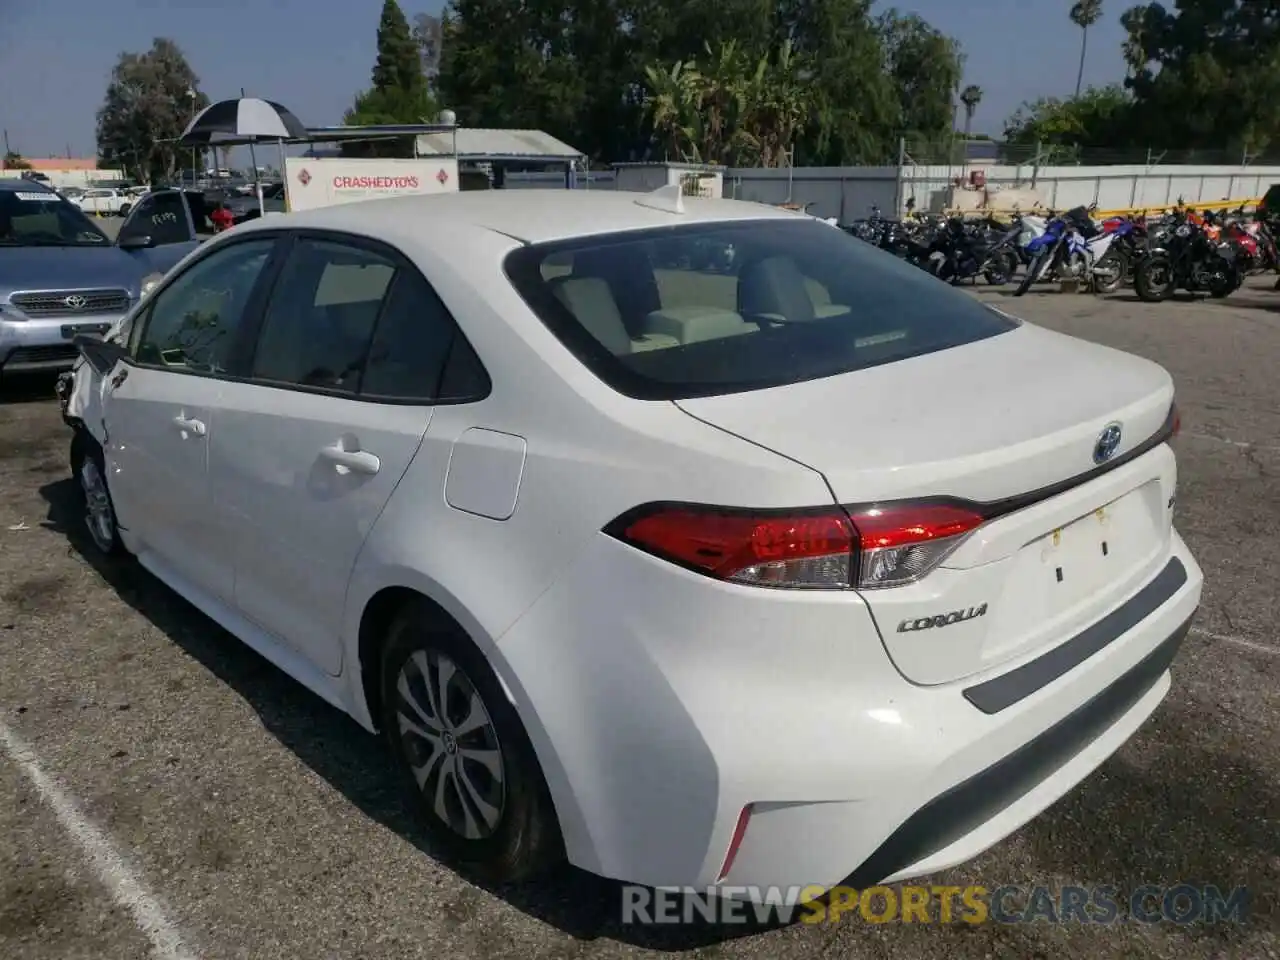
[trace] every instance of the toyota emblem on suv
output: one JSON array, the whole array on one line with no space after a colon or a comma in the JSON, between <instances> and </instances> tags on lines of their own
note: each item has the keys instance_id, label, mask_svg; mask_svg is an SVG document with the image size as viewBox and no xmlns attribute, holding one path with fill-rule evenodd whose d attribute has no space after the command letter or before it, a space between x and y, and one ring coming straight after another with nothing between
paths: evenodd
<instances>
[{"instance_id":1,"label":"toyota emblem on suv","mask_svg":"<svg viewBox=\"0 0 1280 960\"><path fill-rule=\"evenodd\" d=\"M83 310L87 304L87 300L83 295L73 294L65 298L63 302L67 307L73 310Z\"/></svg>"}]
</instances>

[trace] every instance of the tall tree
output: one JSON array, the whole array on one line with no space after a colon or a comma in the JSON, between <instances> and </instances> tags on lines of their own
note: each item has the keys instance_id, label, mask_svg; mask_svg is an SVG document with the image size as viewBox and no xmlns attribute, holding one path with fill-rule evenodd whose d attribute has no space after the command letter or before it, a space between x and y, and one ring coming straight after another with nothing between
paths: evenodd
<instances>
[{"instance_id":1,"label":"tall tree","mask_svg":"<svg viewBox=\"0 0 1280 960\"><path fill-rule=\"evenodd\" d=\"M441 19L426 13L417 13L413 20L412 35L418 50L421 68L428 87L433 87L438 74L441 54L442 28Z\"/></svg>"},{"instance_id":2,"label":"tall tree","mask_svg":"<svg viewBox=\"0 0 1280 960\"><path fill-rule=\"evenodd\" d=\"M450 0L443 17L439 95L466 126L539 127L601 160L643 159L650 150L671 152L673 129L655 134L651 70L670 76L673 66L695 63L698 72L713 72L719 57L731 49L743 78L752 77L764 59L766 76L776 76L788 40L792 44L783 74L804 70L803 116L793 138L797 163L885 162L896 153L897 136L909 124L939 133L950 130L952 100L959 77L957 47L921 21L903 16L883 25L872 16L873 0L583 0ZM717 103L705 119L713 128L729 104ZM904 79L912 86L909 95L900 99L895 84Z\"/></svg>"},{"instance_id":3,"label":"tall tree","mask_svg":"<svg viewBox=\"0 0 1280 960\"><path fill-rule=\"evenodd\" d=\"M421 61L420 49L402 9L395 0L384 0L377 32L377 56L372 75L373 89L381 91L396 90L411 94L426 86Z\"/></svg>"},{"instance_id":4,"label":"tall tree","mask_svg":"<svg viewBox=\"0 0 1280 960\"><path fill-rule=\"evenodd\" d=\"M1079 146L1125 146L1130 143L1126 131L1130 125L1134 107L1133 97L1121 86L1117 84L1100 88L1090 87L1078 97L1064 98L1043 98L1023 105L1005 122L1004 135L1007 143L1029 146L1037 145L1070 147Z\"/></svg>"},{"instance_id":5,"label":"tall tree","mask_svg":"<svg viewBox=\"0 0 1280 960\"><path fill-rule=\"evenodd\" d=\"M1126 66L1126 79L1133 78L1146 68L1147 8L1142 6L1135 6L1125 11L1119 20L1126 35L1122 45L1122 53Z\"/></svg>"},{"instance_id":6,"label":"tall tree","mask_svg":"<svg viewBox=\"0 0 1280 960\"><path fill-rule=\"evenodd\" d=\"M1102 0L1078 0L1072 5L1069 16L1072 22L1081 29L1081 48L1075 94L1078 98L1081 92L1087 49L1088 29L1102 17Z\"/></svg>"},{"instance_id":7,"label":"tall tree","mask_svg":"<svg viewBox=\"0 0 1280 960\"><path fill-rule=\"evenodd\" d=\"M372 86L357 95L352 106L344 116L344 124L352 126L418 124L435 121L438 109L423 70L421 48L396 0L384 0L376 35L377 53L372 73ZM345 142L341 147L344 157L412 156L412 146L408 139Z\"/></svg>"},{"instance_id":8,"label":"tall tree","mask_svg":"<svg viewBox=\"0 0 1280 960\"><path fill-rule=\"evenodd\" d=\"M965 114L964 136L967 141L970 136L973 116L983 97L983 91L979 86L970 84L963 89L959 98L964 108Z\"/></svg>"},{"instance_id":9,"label":"tall tree","mask_svg":"<svg viewBox=\"0 0 1280 960\"><path fill-rule=\"evenodd\" d=\"M1127 11L1123 18L1130 75L1125 84L1135 95L1134 127L1149 143L1174 144L1181 147L1253 153L1280 141L1280 2L1276 0L1180 0L1172 10L1158 3L1146 3Z\"/></svg>"},{"instance_id":10,"label":"tall tree","mask_svg":"<svg viewBox=\"0 0 1280 960\"><path fill-rule=\"evenodd\" d=\"M878 25L871 15L872 0L784 0L780 7L781 30L793 40L796 54L804 58L807 70L810 116L796 143L796 165L839 165L855 163L880 164L895 156L901 109L892 76L883 69L886 59L885 43Z\"/></svg>"},{"instance_id":11,"label":"tall tree","mask_svg":"<svg viewBox=\"0 0 1280 960\"><path fill-rule=\"evenodd\" d=\"M897 92L899 107L898 132L920 141L949 142L954 138L955 116L955 99L963 74L964 58L958 43L937 30L917 15L902 15L891 9L879 21L884 43L887 72Z\"/></svg>"},{"instance_id":12,"label":"tall tree","mask_svg":"<svg viewBox=\"0 0 1280 960\"><path fill-rule=\"evenodd\" d=\"M195 112L209 104L208 98L199 91L199 79L176 44L168 38L157 38L146 53L121 53L111 75L103 104L97 112L97 142L100 162L105 166L123 169L130 178L153 182L172 181L178 166L179 151L174 142L180 136Z\"/></svg>"}]
</instances>

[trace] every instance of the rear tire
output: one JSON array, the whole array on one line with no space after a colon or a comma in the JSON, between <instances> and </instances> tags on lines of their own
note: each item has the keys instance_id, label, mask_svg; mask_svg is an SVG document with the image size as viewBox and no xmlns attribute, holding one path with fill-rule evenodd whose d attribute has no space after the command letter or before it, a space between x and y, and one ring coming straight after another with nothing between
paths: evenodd
<instances>
[{"instance_id":1,"label":"rear tire","mask_svg":"<svg viewBox=\"0 0 1280 960\"><path fill-rule=\"evenodd\" d=\"M1094 293L1106 295L1111 294L1120 289L1129 270L1126 256L1122 251L1114 250L1109 250L1094 268ZM1096 270L1099 265L1105 265L1105 269L1114 275L1110 279L1103 281L1098 277Z\"/></svg>"},{"instance_id":2,"label":"rear tire","mask_svg":"<svg viewBox=\"0 0 1280 960\"><path fill-rule=\"evenodd\" d=\"M1013 251L1006 249L993 254L988 267L984 274L987 283L993 286L1002 286L1010 282L1016 274L1018 263L1017 256Z\"/></svg>"},{"instance_id":3,"label":"rear tire","mask_svg":"<svg viewBox=\"0 0 1280 960\"><path fill-rule=\"evenodd\" d=\"M455 863L471 869L490 882L507 883L530 879L563 859L563 845L551 797L524 726L484 657L459 627L439 628L436 613L415 602L406 608L388 630L381 663L381 723L411 808L434 842Z\"/></svg>"},{"instance_id":4,"label":"rear tire","mask_svg":"<svg viewBox=\"0 0 1280 960\"><path fill-rule=\"evenodd\" d=\"M107 484L107 472L102 449L96 440L81 427L73 433L70 451L70 466L79 488L86 530L98 551L105 556L120 556L127 553L119 534L114 506Z\"/></svg>"},{"instance_id":5,"label":"rear tire","mask_svg":"<svg viewBox=\"0 0 1280 960\"><path fill-rule=\"evenodd\" d=\"M124 204L120 207L118 215L122 218L126 218L129 214L132 208L130 204Z\"/></svg>"},{"instance_id":6,"label":"rear tire","mask_svg":"<svg viewBox=\"0 0 1280 960\"><path fill-rule=\"evenodd\" d=\"M1227 297L1242 285L1243 275L1232 264L1228 264L1224 269L1219 282L1212 282L1209 286L1209 293L1212 298L1221 299Z\"/></svg>"}]
</instances>

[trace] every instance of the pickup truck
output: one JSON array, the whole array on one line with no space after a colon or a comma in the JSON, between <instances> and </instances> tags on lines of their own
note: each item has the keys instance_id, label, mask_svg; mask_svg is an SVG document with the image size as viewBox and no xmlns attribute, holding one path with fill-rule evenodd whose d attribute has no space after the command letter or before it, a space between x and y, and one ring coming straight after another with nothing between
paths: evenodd
<instances>
[{"instance_id":1,"label":"pickup truck","mask_svg":"<svg viewBox=\"0 0 1280 960\"><path fill-rule=\"evenodd\" d=\"M94 188L88 190L74 202L87 214L127 216L133 207L134 199L123 191L111 188Z\"/></svg>"}]
</instances>

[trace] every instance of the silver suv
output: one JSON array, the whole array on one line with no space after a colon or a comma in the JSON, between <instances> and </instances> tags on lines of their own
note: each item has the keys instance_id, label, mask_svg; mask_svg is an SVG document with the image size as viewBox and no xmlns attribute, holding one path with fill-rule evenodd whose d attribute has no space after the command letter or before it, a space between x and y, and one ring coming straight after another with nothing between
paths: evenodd
<instances>
[{"instance_id":1,"label":"silver suv","mask_svg":"<svg viewBox=\"0 0 1280 960\"><path fill-rule=\"evenodd\" d=\"M78 355L71 338L81 333L103 333L139 299L149 278L157 279L199 243L198 223L190 202L180 190L160 191L142 199L122 226L114 242L76 206L40 182L27 179L0 180L0 378L20 373L69 369Z\"/></svg>"}]
</instances>

